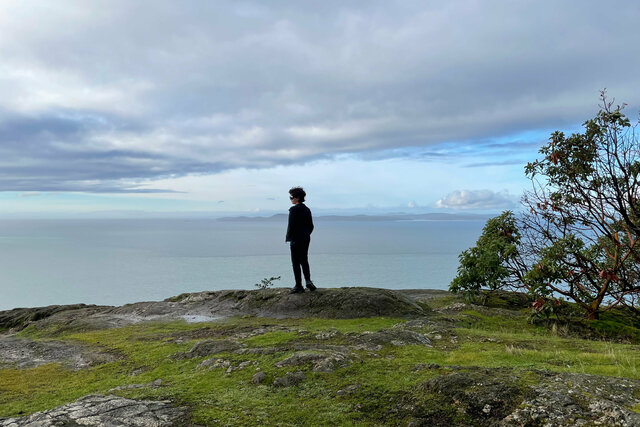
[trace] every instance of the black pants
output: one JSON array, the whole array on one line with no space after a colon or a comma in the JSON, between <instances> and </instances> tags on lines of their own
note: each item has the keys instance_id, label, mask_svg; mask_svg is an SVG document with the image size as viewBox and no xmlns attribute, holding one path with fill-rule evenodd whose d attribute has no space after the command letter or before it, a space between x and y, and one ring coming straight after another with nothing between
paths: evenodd
<instances>
[{"instance_id":1,"label":"black pants","mask_svg":"<svg viewBox=\"0 0 640 427\"><path fill-rule=\"evenodd\" d=\"M301 240L290 243L291 258L296 286L302 286L301 268L305 279L307 282L311 282L310 271L308 260L308 251L310 240Z\"/></svg>"}]
</instances>

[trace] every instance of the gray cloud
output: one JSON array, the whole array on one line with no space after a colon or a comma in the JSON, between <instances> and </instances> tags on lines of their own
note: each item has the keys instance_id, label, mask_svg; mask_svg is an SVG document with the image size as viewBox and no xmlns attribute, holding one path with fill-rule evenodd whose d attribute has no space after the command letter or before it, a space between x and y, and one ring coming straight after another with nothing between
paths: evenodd
<instances>
[{"instance_id":1,"label":"gray cloud","mask_svg":"<svg viewBox=\"0 0 640 427\"><path fill-rule=\"evenodd\" d=\"M356 3L331 1L317 3L229 1L100 1L60 0L53 8L48 1L32 0L0 4L0 158L0 191L135 191L140 180L219 171L238 167L261 168L356 152L372 158L397 155L396 150L421 149L426 160L444 155L433 147L448 141L463 141L456 147L487 146L487 139L529 130L574 126L595 113L598 90L608 86L609 93L634 106L640 105L639 57L627 51L639 39L640 6L632 2L607 3L588 1L578 3L469 1L450 3L413 1Z\"/></svg>"},{"instance_id":2,"label":"gray cloud","mask_svg":"<svg viewBox=\"0 0 640 427\"><path fill-rule=\"evenodd\" d=\"M459 190L451 193L436 202L436 206L440 208L459 209L489 210L494 209L508 209L516 206L516 199L506 192L496 192L489 190Z\"/></svg>"}]
</instances>

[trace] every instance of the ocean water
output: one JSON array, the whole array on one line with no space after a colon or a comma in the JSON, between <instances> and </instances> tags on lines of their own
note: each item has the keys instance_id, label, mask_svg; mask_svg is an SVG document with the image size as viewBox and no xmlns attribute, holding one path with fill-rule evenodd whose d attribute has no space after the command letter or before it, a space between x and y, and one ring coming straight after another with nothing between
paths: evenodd
<instances>
[{"instance_id":1,"label":"ocean water","mask_svg":"<svg viewBox=\"0 0 640 427\"><path fill-rule=\"evenodd\" d=\"M284 241L286 221L240 222L224 222L211 219L121 219L115 220L83 219L79 220L0 220L0 310L23 307L78 303L116 305L140 301L159 300L185 292L228 289L255 289L254 284L266 277L283 276L276 286L293 286L288 246ZM417 288L446 289L456 273L458 253L474 244L484 225L484 221L388 221L368 222L323 220L318 218L312 238L309 254L312 278L318 287L367 286L396 289Z\"/></svg>"}]
</instances>

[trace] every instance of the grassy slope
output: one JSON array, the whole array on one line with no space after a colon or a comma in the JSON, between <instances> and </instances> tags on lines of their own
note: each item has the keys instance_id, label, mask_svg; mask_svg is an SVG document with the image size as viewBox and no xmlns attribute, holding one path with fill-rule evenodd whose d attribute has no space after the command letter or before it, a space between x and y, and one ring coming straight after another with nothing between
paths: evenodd
<instances>
[{"instance_id":1,"label":"grassy slope","mask_svg":"<svg viewBox=\"0 0 640 427\"><path fill-rule=\"evenodd\" d=\"M73 340L109 349L122 355L120 360L80 371L71 371L55 363L31 369L0 369L0 417L23 415L54 407L93 393L116 394L131 398L168 399L191 408L194 422L202 424L238 424L373 425L399 419L397 407L426 380L449 372L452 365L463 366L504 367L519 373L523 385L537 382L534 369L562 372L586 373L640 379L640 352L635 338L640 331L630 326L624 318L612 315L590 326L591 330L626 331L625 338L598 341L566 336L568 329L531 325L523 315L505 310L482 308L430 315L432 322L418 331L442 338L433 340L433 348L422 346L386 346L378 352L359 351L360 360L332 373L307 372L307 380L295 387L277 388L270 385L273 378L301 367L277 368L273 364L294 352L286 346L296 342L316 342L315 334L334 329L342 333L320 343L342 345L349 343L349 334L388 328L407 320L390 318L281 320L257 318L236 318L222 322L190 324L182 322L141 324L118 329L56 334L54 339ZM206 328L221 335L265 326L280 326L284 328L242 340L249 347L279 346L283 351L262 355L222 353L213 357L239 362L253 359L257 365L227 374L223 369L197 370L196 366L206 358L177 359L170 356L189 350L198 339L189 337ZM149 383L162 378L162 386L108 392L116 386ZM427 393L421 398L436 411L449 411L436 396ZM254 385L251 381L257 366L268 375L265 385ZM37 339L51 339L47 332L25 329L20 335ZM433 307L450 304L454 297L428 303ZM350 393L336 393L356 384ZM421 365L435 364L425 370Z\"/></svg>"}]
</instances>

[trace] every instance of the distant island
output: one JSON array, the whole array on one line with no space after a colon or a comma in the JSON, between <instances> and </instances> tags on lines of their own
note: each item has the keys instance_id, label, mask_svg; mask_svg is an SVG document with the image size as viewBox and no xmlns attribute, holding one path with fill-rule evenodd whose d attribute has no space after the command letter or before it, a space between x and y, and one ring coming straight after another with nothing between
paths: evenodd
<instances>
[{"instance_id":1,"label":"distant island","mask_svg":"<svg viewBox=\"0 0 640 427\"><path fill-rule=\"evenodd\" d=\"M377 215L353 215L349 216L345 215L322 215L313 217L315 221L351 221L366 222L393 221L452 221L471 220L486 221L493 215L483 214L460 214L438 213L426 213L424 214L399 214ZM217 221L236 222L259 222L276 221L281 222L287 220L287 214L276 214L269 216L245 216L223 217L217 219Z\"/></svg>"}]
</instances>

